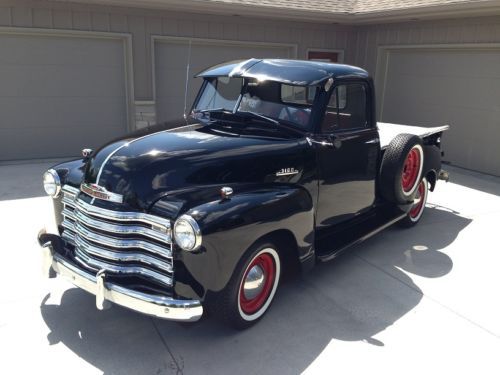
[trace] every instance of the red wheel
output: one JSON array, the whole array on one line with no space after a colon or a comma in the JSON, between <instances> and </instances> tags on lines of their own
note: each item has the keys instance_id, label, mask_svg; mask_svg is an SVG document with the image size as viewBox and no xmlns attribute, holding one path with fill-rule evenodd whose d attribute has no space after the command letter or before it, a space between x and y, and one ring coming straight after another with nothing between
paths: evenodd
<instances>
[{"instance_id":1,"label":"red wheel","mask_svg":"<svg viewBox=\"0 0 500 375\"><path fill-rule=\"evenodd\" d=\"M381 195L388 201L398 204L408 204L413 202L418 186L422 178L424 163L424 150L422 144L422 139L414 135L404 134L400 134L393 139L384 152L381 164L381 170L379 182L379 187Z\"/></svg>"},{"instance_id":2,"label":"red wheel","mask_svg":"<svg viewBox=\"0 0 500 375\"><path fill-rule=\"evenodd\" d=\"M400 222L402 226L406 227L410 227L415 225L420 219L424 211L428 195L428 183L426 179L427 178L423 178L418 186L413 205L405 218Z\"/></svg>"},{"instance_id":3,"label":"red wheel","mask_svg":"<svg viewBox=\"0 0 500 375\"><path fill-rule=\"evenodd\" d=\"M239 284L238 301L238 309L241 316L244 320L251 321L259 318L267 309L273 297L277 287L280 273L280 263L278 253L272 248L264 248L257 253L248 264L242 277Z\"/></svg>"},{"instance_id":4,"label":"red wheel","mask_svg":"<svg viewBox=\"0 0 500 375\"><path fill-rule=\"evenodd\" d=\"M265 313L272 302L279 283L281 268L280 258L276 246L269 242L260 242L249 248L239 263L226 287L207 301L207 305L215 316L237 329L245 329L256 323Z\"/></svg>"},{"instance_id":5,"label":"red wheel","mask_svg":"<svg viewBox=\"0 0 500 375\"><path fill-rule=\"evenodd\" d=\"M253 314L263 307L272 290L276 275L276 266L272 256L268 253L262 253L255 258L248 266L240 284L239 300L240 308L244 314Z\"/></svg>"},{"instance_id":6,"label":"red wheel","mask_svg":"<svg viewBox=\"0 0 500 375\"><path fill-rule=\"evenodd\" d=\"M414 193L418 186L418 182L420 178L422 171L423 150L421 146L417 144L409 151L404 163L403 168L401 179L402 191L405 196L409 196Z\"/></svg>"},{"instance_id":7,"label":"red wheel","mask_svg":"<svg viewBox=\"0 0 500 375\"><path fill-rule=\"evenodd\" d=\"M417 146L413 147L408 154L404 163L402 177L402 187L404 192L407 193L411 191L414 187L418 177L420 173L421 165L421 160L420 153Z\"/></svg>"}]
</instances>

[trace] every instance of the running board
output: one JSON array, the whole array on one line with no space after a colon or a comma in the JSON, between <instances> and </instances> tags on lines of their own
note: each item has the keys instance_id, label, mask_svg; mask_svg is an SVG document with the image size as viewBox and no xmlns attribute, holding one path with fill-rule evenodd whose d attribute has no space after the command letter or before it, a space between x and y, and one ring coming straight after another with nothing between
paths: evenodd
<instances>
[{"instance_id":1,"label":"running board","mask_svg":"<svg viewBox=\"0 0 500 375\"><path fill-rule=\"evenodd\" d=\"M349 248L362 242L404 218L408 214L396 208L385 212L378 212L367 220L347 228L341 232L332 233L319 240L316 246L316 250L317 258L323 262L328 261L336 257Z\"/></svg>"}]
</instances>

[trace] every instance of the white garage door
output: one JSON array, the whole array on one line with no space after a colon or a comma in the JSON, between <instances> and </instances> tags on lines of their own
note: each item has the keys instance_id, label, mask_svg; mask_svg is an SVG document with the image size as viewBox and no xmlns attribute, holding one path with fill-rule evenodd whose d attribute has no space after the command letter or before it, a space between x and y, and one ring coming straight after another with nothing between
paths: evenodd
<instances>
[{"instance_id":1,"label":"white garage door","mask_svg":"<svg viewBox=\"0 0 500 375\"><path fill-rule=\"evenodd\" d=\"M127 108L123 41L116 39L89 38L54 36L14 35L0 34L0 160L64 157L78 155L83 147L94 148L113 137L124 133L127 128Z\"/></svg>"},{"instance_id":2,"label":"white garage door","mask_svg":"<svg viewBox=\"0 0 500 375\"><path fill-rule=\"evenodd\" d=\"M155 43L155 76L156 110L157 121L161 122L179 118L183 116L186 70L189 54L189 42L157 39ZM255 44L239 44L216 42L192 41L191 47L190 70L190 77L187 103L189 111L201 83L201 79L193 79L192 76L204 69L222 62L239 59L258 58L291 58L294 50L289 46L283 46Z\"/></svg>"},{"instance_id":3,"label":"white garage door","mask_svg":"<svg viewBox=\"0 0 500 375\"><path fill-rule=\"evenodd\" d=\"M498 146L500 139L500 50L486 50L468 49L466 50L397 50L389 52L384 94L381 115L382 121L427 126L450 124L451 128L443 138L443 147L446 155L444 159L460 166L500 176L500 154Z\"/></svg>"}]
</instances>

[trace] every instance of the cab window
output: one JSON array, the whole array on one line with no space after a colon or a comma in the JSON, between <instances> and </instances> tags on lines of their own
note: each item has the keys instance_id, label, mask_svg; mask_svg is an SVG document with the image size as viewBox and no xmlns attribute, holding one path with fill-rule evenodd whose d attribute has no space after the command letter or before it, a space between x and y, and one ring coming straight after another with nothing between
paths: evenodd
<instances>
[{"instance_id":1,"label":"cab window","mask_svg":"<svg viewBox=\"0 0 500 375\"><path fill-rule=\"evenodd\" d=\"M363 83L347 83L335 87L331 95L323 121L321 128L321 133L327 133L337 131L345 131L366 128L368 119L367 112L367 86Z\"/></svg>"}]
</instances>

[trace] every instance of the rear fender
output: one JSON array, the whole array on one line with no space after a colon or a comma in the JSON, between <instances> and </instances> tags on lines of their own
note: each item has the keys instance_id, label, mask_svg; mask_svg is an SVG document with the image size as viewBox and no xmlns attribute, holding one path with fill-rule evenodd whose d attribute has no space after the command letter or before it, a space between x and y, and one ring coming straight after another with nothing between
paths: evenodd
<instances>
[{"instance_id":1,"label":"rear fender","mask_svg":"<svg viewBox=\"0 0 500 375\"><path fill-rule=\"evenodd\" d=\"M441 170L441 151L438 146L434 145L425 145L425 143L423 147L424 153L424 163L422 172L422 176L427 177L430 184L430 190L433 191L435 187L438 175Z\"/></svg>"}]
</instances>

